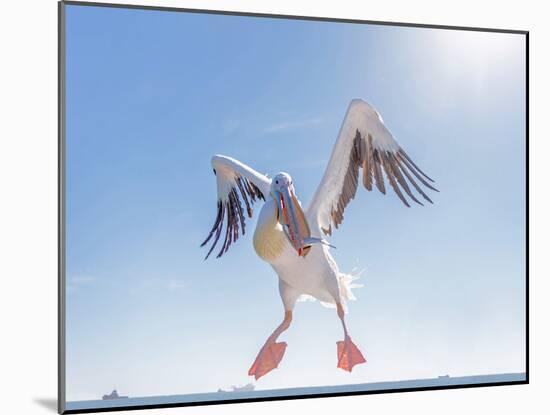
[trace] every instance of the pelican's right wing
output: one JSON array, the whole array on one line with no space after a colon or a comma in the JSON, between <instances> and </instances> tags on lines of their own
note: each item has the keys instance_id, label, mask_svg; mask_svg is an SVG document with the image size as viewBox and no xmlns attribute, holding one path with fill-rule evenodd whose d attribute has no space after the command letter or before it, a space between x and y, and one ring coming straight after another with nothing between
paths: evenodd
<instances>
[{"instance_id":1,"label":"pelican's right wing","mask_svg":"<svg viewBox=\"0 0 550 415\"><path fill-rule=\"evenodd\" d=\"M388 182L405 206L410 206L405 195L418 204L422 204L414 194L411 187L428 202L433 203L419 183L432 190L439 191L428 182L434 182L412 160L394 138L384 124L380 115L375 108L363 100L355 99L350 103L323 178L306 212L310 225L317 224L322 232L329 235L342 223L344 209L355 196L359 181L359 168L363 171L362 183L369 192L373 189L373 183L383 195L387 192L384 180L384 172Z\"/></svg>"},{"instance_id":2,"label":"pelican's right wing","mask_svg":"<svg viewBox=\"0 0 550 415\"><path fill-rule=\"evenodd\" d=\"M213 242L205 258L207 259L216 245L221 235L224 223L226 223L226 230L223 245L216 258L220 258L228 250L231 243L237 240L239 235L239 222L243 236L245 232L245 219L242 202L246 205L248 217L252 217L251 205L258 199L265 200L270 191L271 180L248 166L232 158L216 154L212 159L212 167L217 180L217 193L218 197L217 208L217 215L213 226L208 236L201 246L205 246L214 235Z\"/></svg>"}]
</instances>

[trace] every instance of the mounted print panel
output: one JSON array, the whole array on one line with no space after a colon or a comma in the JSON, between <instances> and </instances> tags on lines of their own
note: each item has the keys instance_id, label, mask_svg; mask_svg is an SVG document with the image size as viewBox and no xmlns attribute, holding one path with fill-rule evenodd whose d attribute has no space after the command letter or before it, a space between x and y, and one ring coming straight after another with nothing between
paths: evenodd
<instances>
[{"instance_id":1,"label":"mounted print panel","mask_svg":"<svg viewBox=\"0 0 550 415\"><path fill-rule=\"evenodd\" d=\"M68 413L356 394L527 383L527 123L527 32L129 6L61 2L60 15L60 412Z\"/></svg>"}]
</instances>

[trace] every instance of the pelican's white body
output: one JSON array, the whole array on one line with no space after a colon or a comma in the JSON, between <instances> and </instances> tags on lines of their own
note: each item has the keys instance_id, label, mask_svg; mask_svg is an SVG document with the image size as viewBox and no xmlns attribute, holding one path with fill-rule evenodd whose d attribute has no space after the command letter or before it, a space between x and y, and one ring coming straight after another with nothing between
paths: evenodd
<instances>
[{"instance_id":1,"label":"pelican's white body","mask_svg":"<svg viewBox=\"0 0 550 415\"><path fill-rule=\"evenodd\" d=\"M280 280L279 289L286 310L292 310L297 299L302 295L310 296L327 305L340 302L344 303L350 297L348 280L339 271L336 263L330 254L328 247L322 244L313 244L308 254L304 257L299 256L286 237L280 224L277 220L277 205L273 199L269 198L263 206L259 215L253 242L257 255L272 266Z\"/></svg>"}]
</instances>

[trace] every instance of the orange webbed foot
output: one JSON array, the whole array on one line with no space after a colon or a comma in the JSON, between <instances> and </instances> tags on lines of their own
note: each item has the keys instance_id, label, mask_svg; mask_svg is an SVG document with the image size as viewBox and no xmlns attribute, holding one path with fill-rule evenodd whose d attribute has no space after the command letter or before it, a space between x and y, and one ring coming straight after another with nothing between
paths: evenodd
<instances>
[{"instance_id":1,"label":"orange webbed foot","mask_svg":"<svg viewBox=\"0 0 550 415\"><path fill-rule=\"evenodd\" d=\"M348 335L346 335L344 341L337 341L337 347L338 363L337 367L347 371L350 373L355 365L365 363L366 361L361 352Z\"/></svg>"},{"instance_id":2,"label":"orange webbed foot","mask_svg":"<svg viewBox=\"0 0 550 415\"><path fill-rule=\"evenodd\" d=\"M287 342L280 342L278 343L271 343L267 344L262 348L248 372L248 376L254 376L256 380L278 367L278 365L282 359L287 346Z\"/></svg>"}]
</instances>

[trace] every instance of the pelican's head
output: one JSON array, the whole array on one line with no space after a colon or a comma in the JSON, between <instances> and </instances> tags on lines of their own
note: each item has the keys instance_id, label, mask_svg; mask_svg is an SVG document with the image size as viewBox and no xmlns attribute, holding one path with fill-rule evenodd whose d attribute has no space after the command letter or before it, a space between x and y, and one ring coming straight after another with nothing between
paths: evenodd
<instances>
[{"instance_id":1,"label":"pelican's head","mask_svg":"<svg viewBox=\"0 0 550 415\"><path fill-rule=\"evenodd\" d=\"M276 174L272 181L271 185L271 189L272 194L276 192L280 192L292 188L293 192L293 184L292 177L288 173L284 172L279 172L281 173Z\"/></svg>"},{"instance_id":2,"label":"pelican's head","mask_svg":"<svg viewBox=\"0 0 550 415\"><path fill-rule=\"evenodd\" d=\"M296 196L291 176L287 173L282 172L276 175L272 180L270 193L277 205L277 217L290 243L298 253L299 256L304 256L309 252L309 247L306 241L309 241L311 235L309 227L299 201Z\"/></svg>"}]
</instances>

